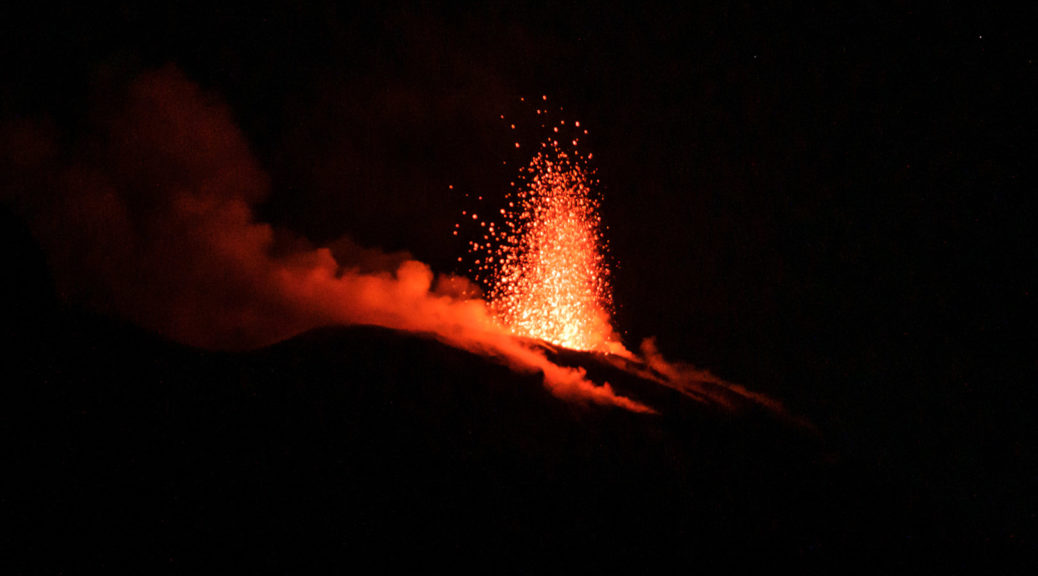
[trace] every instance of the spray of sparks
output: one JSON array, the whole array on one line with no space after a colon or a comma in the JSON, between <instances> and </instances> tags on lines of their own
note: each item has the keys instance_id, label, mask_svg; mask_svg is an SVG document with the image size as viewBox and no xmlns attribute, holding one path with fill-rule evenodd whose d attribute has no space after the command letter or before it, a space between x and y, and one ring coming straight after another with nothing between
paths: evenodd
<instances>
[{"instance_id":1,"label":"spray of sparks","mask_svg":"<svg viewBox=\"0 0 1038 576\"><path fill-rule=\"evenodd\" d=\"M593 155L580 152L579 133L586 134L578 121L567 127L565 119L553 124L546 121L540 127L550 131L535 154L521 170L504 198L504 204L493 217L482 217L477 213L462 212L465 219L480 226L468 247L474 266L470 271L484 287L489 305L501 323L516 335L539 339L572 349L608 351L618 344L609 321L612 305L609 267L607 260L608 245L603 237L598 198L593 188L597 181L588 163ZM545 109L537 109L537 115L546 120L550 112Z\"/></svg>"}]
</instances>

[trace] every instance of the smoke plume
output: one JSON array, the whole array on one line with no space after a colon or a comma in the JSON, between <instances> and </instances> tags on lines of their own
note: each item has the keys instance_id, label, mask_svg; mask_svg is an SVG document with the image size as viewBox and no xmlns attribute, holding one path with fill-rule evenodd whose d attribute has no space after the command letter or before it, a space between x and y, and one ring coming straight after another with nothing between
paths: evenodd
<instances>
[{"instance_id":1,"label":"smoke plume","mask_svg":"<svg viewBox=\"0 0 1038 576\"><path fill-rule=\"evenodd\" d=\"M269 193L270 183L224 104L192 83L176 68L170 67L140 75L95 117L92 133L69 144L47 121L25 122L4 127L0 154L8 177L2 195L29 223L46 253L61 297L119 316L186 344L213 349L248 349L267 345L315 327L332 324L367 324L426 334L457 347L494 356L518 371L543 373L546 386L557 396L644 411L652 410L589 381L582 370L559 366L507 334L493 321L483 300L464 298L466 279L434 274L428 266L403 254L385 254L344 239L325 247L313 247L304 239L256 220L253 209Z\"/></svg>"}]
</instances>

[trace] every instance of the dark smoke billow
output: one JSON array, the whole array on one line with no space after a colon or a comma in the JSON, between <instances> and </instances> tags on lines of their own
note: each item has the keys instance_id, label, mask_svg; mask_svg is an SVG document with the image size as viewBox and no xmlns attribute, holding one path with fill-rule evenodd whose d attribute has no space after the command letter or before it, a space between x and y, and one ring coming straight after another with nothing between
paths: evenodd
<instances>
[{"instance_id":1,"label":"dark smoke billow","mask_svg":"<svg viewBox=\"0 0 1038 576\"><path fill-rule=\"evenodd\" d=\"M213 349L247 349L267 345L315 327L332 324L368 324L428 334L457 347L492 355L518 370L543 373L546 385L558 396L649 412L647 407L588 381L583 370L559 366L507 334L492 320L482 300L461 298L467 281L453 276L435 276L429 267L402 254L384 254L343 239L328 247L312 248L305 240L256 220L252 208L266 197L270 184L224 104L192 83L175 67L142 74L126 87L112 113L102 114L97 132L61 150L58 136L44 121L5 128L4 158L11 168L4 195L26 219L46 252L61 297L128 319L184 343Z\"/></svg>"}]
</instances>

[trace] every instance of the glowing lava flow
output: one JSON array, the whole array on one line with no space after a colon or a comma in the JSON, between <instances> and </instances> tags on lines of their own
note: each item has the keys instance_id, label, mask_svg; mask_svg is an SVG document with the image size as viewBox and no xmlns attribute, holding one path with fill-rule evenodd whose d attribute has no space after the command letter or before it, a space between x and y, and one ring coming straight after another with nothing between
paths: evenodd
<instances>
[{"instance_id":1,"label":"glowing lava flow","mask_svg":"<svg viewBox=\"0 0 1038 576\"><path fill-rule=\"evenodd\" d=\"M477 239L469 242L469 250L475 257L475 277L485 285L489 305L502 323L516 335L540 339L572 349L609 351L623 348L610 325L611 299L610 272L606 257L607 245L602 235L598 201L592 189L593 173L588 167L587 159L578 151L578 138L570 139L568 145L559 143L559 128L565 129L565 120L553 127L552 137L543 142L539 151L520 172L519 183L512 182L514 190L506 195L507 207L499 210L500 222L470 216L482 226Z\"/></svg>"}]
</instances>

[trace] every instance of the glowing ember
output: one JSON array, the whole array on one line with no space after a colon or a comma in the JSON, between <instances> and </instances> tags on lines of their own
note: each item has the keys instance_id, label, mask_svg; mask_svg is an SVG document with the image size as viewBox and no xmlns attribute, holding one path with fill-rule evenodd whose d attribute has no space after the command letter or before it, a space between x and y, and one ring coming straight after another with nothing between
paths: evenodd
<instances>
[{"instance_id":1,"label":"glowing ember","mask_svg":"<svg viewBox=\"0 0 1038 576\"><path fill-rule=\"evenodd\" d=\"M551 137L542 143L539 151L520 172L519 178L505 198L506 207L498 210L499 221L481 220L477 237L469 242L469 251L474 257L474 277L485 285L489 305L504 325L517 335L541 339L565 347L583 350L610 350L620 346L610 325L611 300L610 273L606 257L607 245L602 235L598 200L592 190L593 172L578 149L579 138L561 139L558 133L567 126L564 120L551 127ZM548 110L538 110L538 115L547 114Z\"/></svg>"}]
</instances>

